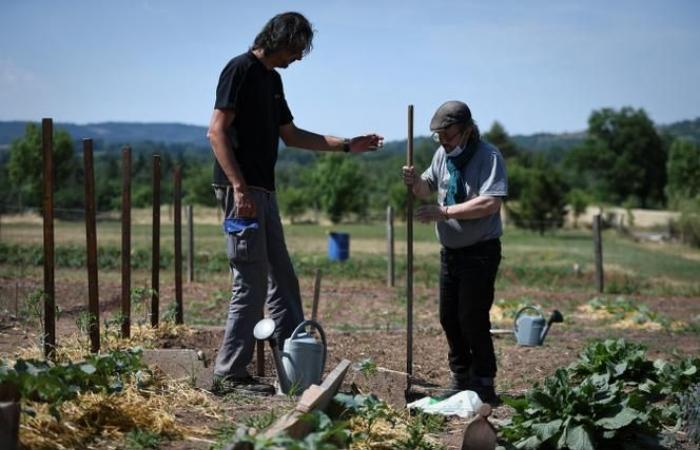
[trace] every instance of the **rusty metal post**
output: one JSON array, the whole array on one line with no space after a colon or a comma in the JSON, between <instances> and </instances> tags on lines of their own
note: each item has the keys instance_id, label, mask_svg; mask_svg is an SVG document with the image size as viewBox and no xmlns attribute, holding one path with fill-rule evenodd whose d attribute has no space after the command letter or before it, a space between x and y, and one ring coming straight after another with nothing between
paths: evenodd
<instances>
[{"instance_id":1,"label":"rusty metal post","mask_svg":"<svg viewBox=\"0 0 700 450\"><path fill-rule=\"evenodd\" d=\"M98 276L96 230L96 215L95 192L94 170L93 159L93 143L92 139L83 139L84 172L85 182L85 214L86 236L87 262L88 288L88 311L89 315L88 324L88 330L90 338L90 344L91 352L96 353L100 351L100 330L99 325L100 321L99 304Z\"/></svg>"},{"instance_id":2,"label":"rusty metal post","mask_svg":"<svg viewBox=\"0 0 700 450\"><path fill-rule=\"evenodd\" d=\"M387 210L387 256L388 260L387 275L387 286L391 287L395 287L395 265L394 242L394 216L392 207L388 205Z\"/></svg>"},{"instance_id":3,"label":"rusty metal post","mask_svg":"<svg viewBox=\"0 0 700 450\"><path fill-rule=\"evenodd\" d=\"M54 212L53 187L54 183L53 152L53 122L51 118L43 118L42 123L43 178L43 242L44 264L44 290L43 294L44 300L44 337L43 341L44 353L47 358L52 357L54 353L56 343L55 326L55 302L54 257Z\"/></svg>"},{"instance_id":4,"label":"rusty metal post","mask_svg":"<svg viewBox=\"0 0 700 450\"><path fill-rule=\"evenodd\" d=\"M188 261L188 271L187 275L188 283L192 283L194 280L194 235L193 212L193 206L191 205L186 206L188 225L187 229L188 237L188 251L187 255Z\"/></svg>"},{"instance_id":5,"label":"rusty metal post","mask_svg":"<svg viewBox=\"0 0 700 450\"><path fill-rule=\"evenodd\" d=\"M123 178L122 189L122 240L121 257L122 281L121 304L121 333L123 338L130 338L131 312L131 286L130 288L131 272L130 256L131 248L131 147L125 146L122 151L123 161L122 174Z\"/></svg>"},{"instance_id":6,"label":"rusty metal post","mask_svg":"<svg viewBox=\"0 0 700 450\"><path fill-rule=\"evenodd\" d=\"M407 186L406 234L407 244L406 292L407 304L407 351L406 372L409 376L413 374L413 194L411 186ZM407 166L413 166L413 123L414 109L413 105L408 105L408 121L407 126L408 130L407 143Z\"/></svg>"},{"instance_id":7,"label":"rusty metal post","mask_svg":"<svg viewBox=\"0 0 700 450\"><path fill-rule=\"evenodd\" d=\"M182 232L181 219L182 214L181 207L181 169L178 165L174 170L174 189L173 193L174 201L174 253L175 275L175 290L176 312L176 324L183 324L182 283L182 253L181 230Z\"/></svg>"},{"instance_id":8,"label":"rusty metal post","mask_svg":"<svg viewBox=\"0 0 700 450\"><path fill-rule=\"evenodd\" d=\"M594 256L596 272L595 273L596 286L598 293L604 293L604 281L603 258L601 226L601 217L599 213L593 217L593 228Z\"/></svg>"},{"instance_id":9,"label":"rusty metal post","mask_svg":"<svg viewBox=\"0 0 700 450\"><path fill-rule=\"evenodd\" d=\"M160 208L161 204L160 195L160 181L161 177L160 162L160 156L154 153L153 158L152 188L153 192L152 231L152 274L151 291L151 327L157 327L159 322L159 280L160 258Z\"/></svg>"}]
</instances>

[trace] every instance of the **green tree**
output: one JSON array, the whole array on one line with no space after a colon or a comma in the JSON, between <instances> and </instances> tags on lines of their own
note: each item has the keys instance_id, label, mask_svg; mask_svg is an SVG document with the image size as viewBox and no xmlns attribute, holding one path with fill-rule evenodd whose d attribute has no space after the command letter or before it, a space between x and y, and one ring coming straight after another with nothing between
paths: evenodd
<instances>
[{"instance_id":1,"label":"green tree","mask_svg":"<svg viewBox=\"0 0 700 450\"><path fill-rule=\"evenodd\" d=\"M29 123L26 127L24 136L13 141L10 147L10 155L7 168L10 181L21 197L25 205L36 206L40 205L43 190L42 185L43 174L42 131L40 126L34 123ZM56 188L59 193L56 198L56 206L75 206L71 204L67 205L65 201L75 202L76 178L78 163L75 157L72 140L69 134L63 130L55 130L53 138L53 155L54 181ZM59 203L60 198L70 199ZM60 193L61 189L67 192Z\"/></svg>"},{"instance_id":2,"label":"green tree","mask_svg":"<svg viewBox=\"0 0 700 450\"><path fill-rule=\"evenodd\" d=\"M289 218L292 223L296 222L299 217L311 206L309 195L304 189L291 187L282 190L278 190L278 198L281 211L283 215Z\"/></svg>"},{"instance_id":3,"label":"green tree","mask_svg":"<svg viewBox=\"0 0 700 450\"><path fill-rule=\"evenodd\" d=\"M670 147L667 165L667 172L668 182L666 188L666 192L671 203L676 207L684 199L690 199L700 196L700 147L690 141L678 139L674 141Z\"/></svg>"},{"instance_id":4,"label":"green tree","mask_svg":"<svg viewBox=\"0 0 700 450\"><path fill-rule=\"evenodd\" d=\"M583 190L579 189L574 189L569 191L567 195L567 201L571 209L573 215L574 221L573 225L576 229L578 226L578 220L581 215L585 212L587 207L590 203L590 198L588 194Z\"/></svg>"},{"instance_id":5,"label":"green tree","mask_svg":"<svg viewBox=\"0 0 700 450\"><path fill-rule=\"evenodd\" d=\"M356 161L343 155L329 154L321 157L316 162L310 173L310 180L313 196L317 205L325 212L333 223L339 223L346 214L355 213L364 218L367 212L367 197L366 180L360 164Z\"/></svg>"},{"instance_id":6,"label":"green tree","mask_svg":"<svg viewBox=\"0 0 700 450\"><path fill-rule=\"evenodd\" d=\"M536 167L518 169L523 176L520 182L518 202L507 203L508 211L517 227L538 231L541 235L548 229L562 227L566 213L566 202L565 198L567 188L558 171L544 162L540 162Z\"/></svg>"},{"instance_id":7,"label":"green tree","mask_svg":"<svg viewBox=\"0 0 700 450\"><path fill-rule=\"evenodd\" d=\"M496 120L492 125L489 131L486 132L483 136L487 141L499 149L504 158L509 159L518 155L519 151L515 143L513 142L503 126Z\"/></svg>"},{"instance_id":8,"label":"green tree","mask_svg":"<svg viewBox=\"0 0 700 450\"><path fill-rule=\"evenodd\" d=\"M644 207L663 204L666 179L666 153L664 143L644 110L625 107L618 111L607 108L595 111L590 115L587 137L583 144L573 149L567 157L566 164L579 176L577 185L590 186L601 200L619 204L629 199Z\"/></svg>"}]
</instances>

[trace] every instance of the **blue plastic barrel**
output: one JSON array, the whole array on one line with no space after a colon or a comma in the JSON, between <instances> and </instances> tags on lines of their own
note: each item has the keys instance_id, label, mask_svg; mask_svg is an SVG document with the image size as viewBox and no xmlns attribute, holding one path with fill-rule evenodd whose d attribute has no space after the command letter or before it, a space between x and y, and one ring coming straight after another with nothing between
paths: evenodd
<instances>
[{"instance_id":1,"label":"blue plastic barrel","mask_svg":"<svg viewBox=\"0 0 700 450\"><path fill-rule=\"evenodd\" d=\"M349 245L350 237L349 233L330 232L328 242L328 258L332 261L343 261L349 259Z\"/></svg>"}]
</instances>

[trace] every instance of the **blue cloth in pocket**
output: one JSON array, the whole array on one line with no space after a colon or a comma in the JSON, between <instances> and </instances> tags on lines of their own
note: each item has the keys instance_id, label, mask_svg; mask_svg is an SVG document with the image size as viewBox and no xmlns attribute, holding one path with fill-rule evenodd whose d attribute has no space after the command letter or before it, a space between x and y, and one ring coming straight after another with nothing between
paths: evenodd
<instances>
[{"instance_id":1,"label":"blue cloth in pocket","mask_svg":"<svg viewBox=\"0 0 700 450\"><path fill-rule=\"evenodd\" d=\"M230 218L224 220L223 225L224 232L229 233L234 233L241 232L247 229L259 229L259 223L257 218Z\"/></svg>"}]
</instances>

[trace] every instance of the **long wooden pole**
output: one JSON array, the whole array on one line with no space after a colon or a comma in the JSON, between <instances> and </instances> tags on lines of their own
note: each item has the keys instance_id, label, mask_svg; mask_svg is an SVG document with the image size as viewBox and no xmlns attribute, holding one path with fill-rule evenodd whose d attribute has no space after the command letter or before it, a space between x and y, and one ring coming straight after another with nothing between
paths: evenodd
<instances>
[{"instance_id":1,"label":"long wooden pole","mask_svg":"<svg viewBox=\"0 0 700 450\"><path fill-rule=\"evenodd\" d=\"M173 194L174 198L174 248L175 280L176 321L176 324L183 324L184 320L182 294L182 229L181 219L182 215L181 206L181 169L179 166L174 168L174 190Z\"/></svg>"},{"instance_id":2,"label":"long wooden pole","mask_svg":"<svg viewBox=\"0 0 700 450\"><path fill-rule=\"evenodd\" d=\"M186 208L187 220L187 236L188 240L187 255L188 264L187 279L188 283L192 283L194 280L194 234L193 211L193 206L189 204Z\"/></svg>"},{"instance_id":3,"label":"long wooden pole","mask_svg":"<svg viewBox=\"0 0 700 450\"><path fill-rule=\"evenodd\" d=\"M312 308L311 320L316 321L318 316L318 308L320 296L320 292L321 280L322 275L321 270L317 268L315 272L313 297Z\"/></svg>"},{"instance_id":4,"label":"long wooden pole","mask_svg":"<svg viewBox=\"0 0 700 450\"><path fill-rule=\"evenodd\" d=\"M593 217L593 236L594 246L595 274L596 286L598 293L604 293L604 279L603 256L601 226L601 217L599 213Z\"/></svg>"},{"instance_id":5,"label":"long wooden pole","mask_svg":"<svg viewBox=\"0 0 700 450\"><path fill-rule=\"evenodd\" d=\"M96 353L100 350L100 323L99 300L97 255L96 220L95 186L94 175L93 152L93 143L92 139L83 139L85 199L86 248L87 252L88 298L88 328L91 352Z\"/></svg>"},{"instance_id":6,"label":"long wooden pole","mask_svg":"<svg viewBox=\"0 0 700 450\"><path fill-rule=\"evenodd\" d=\"M387 256L388 260L387 275L387 287L394 287L395 283L395 265L394 242L394 215L392 206L387 206L387 213L386 223L387 231Z\"/></svg>"},{"instance_id":7,"label":"long wooden pole","mask_svg":"<svg viewBox=\"0 0 700 450\"><path fill-rule=\"evenodd\" d=\"M406 228L407 252L406 285L407 311L407 327L406 372L409 376L413 374L413 194L411 186L407 186ZM408 121L407 126L408 130L407 143L407 166L413 166L413 117L414 109L413 105L408 105Z\"/></svg>"},{"instance_id":8,"label":"long wooden pole","mask_svg":"<svg viewBox=\"0 0 700 450\"><path fill-rule=\"evenodd\" d=\"M43 342L45 357L49 358L53 356L56 343L55 328L55 291L54 268L54 210L53 187L54 182L53 159L53 123L51 118L43 118L42 123L43 176L43 227L44 273L44 337Z\"/></svg>"},{"instance_id":9,"label":"long wooden pole","mask_svg":"<svg viewBox=\"0 0 700 450\"><path fill-rule=\"evenodd\" d=\"M131 266L130 262L131 242L131 147L125 146L122 152L123 157L122 210L122 259L122 281L121 304L121 317L122 321L121 332L123 338L130 338L131 312Z\"/></svg>"},{"instance_id":10,"label":"long wooden pole","mask_svg":"<svg viewBox=\"0 0 700 450\"><path fill-rule=\"evenodd\" d=\"M160 259L160 209L161 205L160 192L161 171L160 166L160 156L154 153L153 158L152 188L153 192L152 229L152 261L151 302L151 327L157 327L159 323L159 281Z\"/></svg>"}]
</instances>

